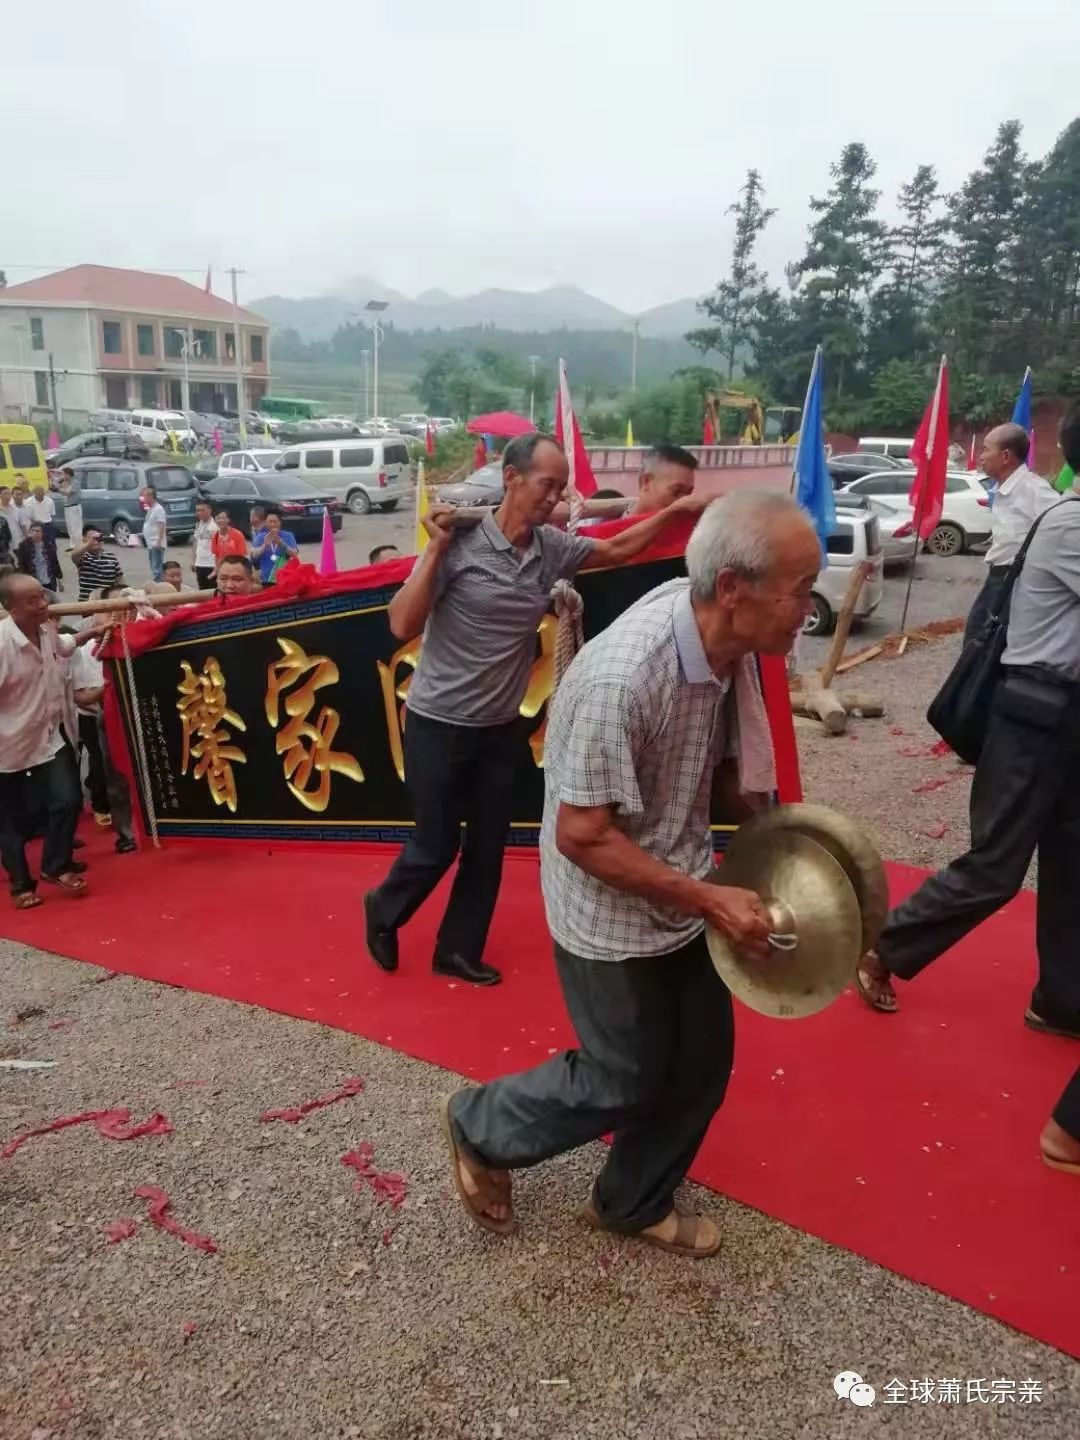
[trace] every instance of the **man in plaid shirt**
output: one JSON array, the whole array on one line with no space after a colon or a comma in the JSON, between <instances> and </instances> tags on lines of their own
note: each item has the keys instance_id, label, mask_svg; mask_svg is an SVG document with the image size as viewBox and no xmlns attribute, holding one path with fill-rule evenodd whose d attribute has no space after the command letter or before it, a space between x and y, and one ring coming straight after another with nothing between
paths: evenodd
<instances>
[{"instance_id":1,"label":"man in plaid shirt","mask_svg":"<svg viewBox=\"0 0 1080 1440\"><path fill-rule=\"evenodd\" d=\"M708 923L757 958L768 958L768 918L758 895L706 881L713 861L708 817L714 787L720 783L733 813L749 813L748 779L763 772L757 757L770 745L752 656L788 653L810 607L811 589L821 565L820 543L804 512L787 495L741 490L713 503L702 516L687 549L688 578L653 590L583 649L566 674L551 707L545 750L546 799L541 838L542 883L559 977L580 1044L533 1070L458 1092L443 1103L443 1120L459 1196L479 1226L502 1233L512 1228L510 1173L614 1132L615 1139L583 1215L586 1221L695 1258L716 1253L721 1237L710 1219L677 1213L673 1199L724 1096L734 1054L731 996L711 965L703 932Z\"/></svg>"}]
</instances>

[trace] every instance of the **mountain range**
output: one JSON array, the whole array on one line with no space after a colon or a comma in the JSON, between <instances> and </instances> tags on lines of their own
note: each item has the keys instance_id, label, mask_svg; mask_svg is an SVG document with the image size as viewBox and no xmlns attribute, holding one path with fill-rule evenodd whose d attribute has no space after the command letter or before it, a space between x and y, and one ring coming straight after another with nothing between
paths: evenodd
<instances>
[{"instance_id":1,"label":"mountain range","mask_svg":"<svg viewBox=\"0 0 1080 1440\"><path fill-rule=\"evenodd\" d=\"M509 331L604 330L631 330L634 317L572 285L553 286L539 291L492 289L457 297L439 289L431 289L411 298L363 275L348 280L325 295L302 298L271 295L252 302L249 308L266 318L276 330L293 329L306 341L329 339L338 328L359 319L368 300L386 301L385 322L405 331L451 330L486 325ZM683 298L650 309L637 316L641 336L648 338L679 338L703 322L693 298Z\"/></svg>"}]
</instances>

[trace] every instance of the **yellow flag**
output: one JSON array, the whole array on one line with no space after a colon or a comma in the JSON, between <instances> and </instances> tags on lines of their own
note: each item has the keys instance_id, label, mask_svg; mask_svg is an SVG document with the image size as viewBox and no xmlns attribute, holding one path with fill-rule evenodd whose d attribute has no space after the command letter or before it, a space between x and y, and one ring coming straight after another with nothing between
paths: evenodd
<instances>
[{"instance_id":1,"label":"yellow flag","mask_svg":"<svg viewBox=\"0 0 1080 1440\"><path fill-rule=\"evenodd\" d=\"M626 434L626 446L629 448L635 447L635 443L631 419L628 418Z\"/></svg>"},{"instance_id":2,"label":"yellow flag","mask_svg":"<svg viewBox=\"0 0 1080 1440\"><path fill-rule=\"evenodd\" d=\"M420 555L429 541L429 535L422 522L428 512L429 504L424 465L423 460L419 460L417 466L417 472L415 536L415 554Z\"/></svg>"},{"instance_id":3,"label":"yellow flag","mask_svg":"<svg viewBox=\"0 0 1080 1440\"><path fill-rule=\"evenodd\" d=\"M272 445L273 439L269 425L270 424L264 424L264 432L263 437L267 445Z\"/></svg>"}]
</instances>

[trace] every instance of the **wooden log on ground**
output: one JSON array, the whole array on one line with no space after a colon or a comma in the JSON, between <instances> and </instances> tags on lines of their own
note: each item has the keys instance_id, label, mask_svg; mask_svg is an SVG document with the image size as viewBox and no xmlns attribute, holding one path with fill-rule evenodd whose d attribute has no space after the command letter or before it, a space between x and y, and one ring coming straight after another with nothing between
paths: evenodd
<instances>
[{"instance_id":1,"label":"wooden log on ground","mask_svg":"<svg viewBox=\"0 0 1080 1440\"><path fill-rule=\"evenodd\" d=\"M840 664L847 641L859 595L872 570L872 564L867 561L861 561L854 568L841 607L831 645L825 662L820 671L821 688L827 691Z\"/></svg>"},{"instance_id":2,"label":"wooden log on ground","mask_svg":"<svg viewBox=\"0 0 1080 1440\"><path fill-rule=\"evenodd\" d=\"M858 692L847 694L831 692L849 715L857 711L864 718L880 718L884 713L884 704L880 697ZM791 697L792 710L794 714L808 716L816 716L818 712L810 710L806 695L796 691Z\"/></svg>"},{"instance_id":3,"label":"wooden log on ground","mask_svg":"<svg viewBox=\"0 0 1080 1440\"><path fill-rule=\"evenodd\" d=\"M847 721L847 711L832 691L819 686L811 685L804 690L802 705L807 713L818 718L828 734L839 734L845 732Z\"/></svg>"},{"instance_id":4,"label":"wooden log on ground","mask_svg":"<svg viewBox=\"0 0 1080 1440\"><path fill-rule=\"evenodd\" d=\"M844 674L883 653L885 646L878 644L861 651L845 660L836 667L836 674Z\"/></svg>"}]
</instances>

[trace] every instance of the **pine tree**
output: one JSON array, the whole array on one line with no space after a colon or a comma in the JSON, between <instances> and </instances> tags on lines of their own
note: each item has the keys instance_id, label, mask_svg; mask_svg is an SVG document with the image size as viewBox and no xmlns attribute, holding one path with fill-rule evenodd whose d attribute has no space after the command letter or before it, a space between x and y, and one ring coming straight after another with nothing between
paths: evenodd
<instances>
[{"instance_id":1,"label":"pine tree","mask_svg":"<svg viewBox=\"0 0 1080 1440\"><path fill-rule=\"evenodd\" d=\"M930 349L925 323L933 279L937 271L948 225L947 217L935 213L942 201L934 167L921 164L910 181L901 188L897 200L900 219L886 234L891 278L874 293L870 306L867 333L867 365L871 377L892 361L917 359Z\"/></svg>"},{"instance_id":2,"label":"pine tree","mask_svg":"<svg viewBox=\"0 0 1080 1440\"><path fill-rule=\"evenodd\" d=\"M810 277L804 294L796 300L805 330L817 328L818 338L825 347L834 379L835 393L842 394L863 354L863 322L862 301L882 272L887 261L886 226L874 216L880 192L870 186L877 168L863 144L855 142L845 146L838 161L829 168L833 183L824 198L811 198L810 209L817 218L812 222L806 254L796 267L800 276Z\"/></svg>"},{"instance_id":3,"label":"pine tree","mask_svg":"<svg viewBox=\"0 0 1080 1440\"><path fill-rule=\"evenodd\" d=\"M1033 351L1032 364L1042 358L1058 360L1075 357L1080 306L1080 120L1075 120L1064 130L1030 181L1031 201L1025 217L1024 233L1030 232L1031 239L1027 246L1021 242L1018 258L1019 279L1029 295L1032 325L1039 327L1041 344Z\"/></svg>"},{"instance_id":4,"label":"pine tree","mask_svg":"<svg viewBox=\"0 0 1080 1440\"><path fill-rule=\"evenodd\" d=\"M759 236L776 210L763 207L764 187L757 169L750 169L741 191L741 200L728 208L736 217L730 277L719 283L714 294L699 302L698 308L716 322L711 326L690 332L686 338L705 352L716 350L725 356L729 381L733 376L737 357L740 351L752 347L757 300L765 288L765 277L753 260L753 252Z\"/></svg>"}]
</instances>

